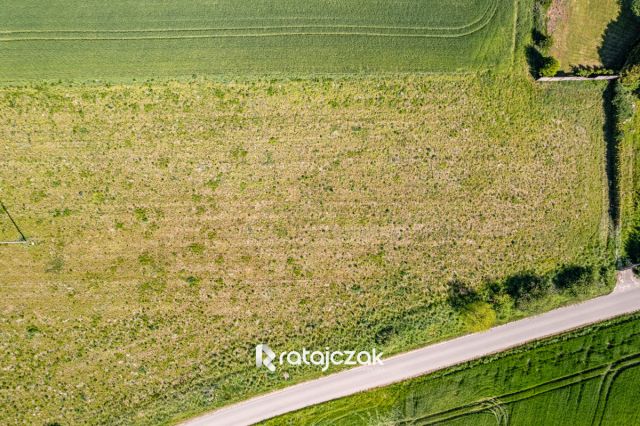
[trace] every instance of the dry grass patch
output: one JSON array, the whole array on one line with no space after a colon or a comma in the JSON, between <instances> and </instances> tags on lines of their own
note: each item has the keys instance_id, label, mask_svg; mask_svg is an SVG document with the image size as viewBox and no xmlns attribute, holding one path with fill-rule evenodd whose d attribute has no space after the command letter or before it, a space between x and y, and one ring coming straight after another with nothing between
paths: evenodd
<instances>
[{"instance_id":1,"label":"dry grass patch","mask_svg":"<svg viewBox=\"0 0 640 426\"><path fill-rule=\"evenodd\" d=\"M392 352L461 332L468 326L443 300L448 282L454 278L476 286L490 278L500 279L524 270L546 272L566 263L602 262L607 233L602 100L603 84L533 87L529 81L485 76L247 82L224 85L203 82L104 87L38 86L0 90L1 193L36 246L0 249L0 359L2 364L1 423L84 422L154 423L186 410L200 410L317 374L313 371L289 369L292 379L268 376L252 367L253 346L262 339L281 350L303 347L380 347Z\"/></svg>"}]
</instances>

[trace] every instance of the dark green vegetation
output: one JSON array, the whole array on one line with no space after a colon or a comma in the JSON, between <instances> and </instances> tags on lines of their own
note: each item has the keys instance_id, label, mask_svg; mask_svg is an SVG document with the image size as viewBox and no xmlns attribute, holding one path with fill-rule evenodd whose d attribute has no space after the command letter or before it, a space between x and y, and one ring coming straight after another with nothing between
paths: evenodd
<instances>
[{"instance_id":1,"label":"dark green vegetation","mask_svg":"<svg viewBox=\"0 0 640 426\"><path fill-rule=\"evenodd\" d=\"M533 27L531 33L531 38L532 44L526 48L526 54L531 73L535 78L544 77L552 77L559 71L560 63L548 53L553 45L553 39L548 30L547 17L548 10L553 0L533 0Z\"/></svg>"},{"instance_id":2,"label":"dark green vegetation","mask_svg":"<svg viewBox=\"0 0 640 426\"><path fill-rule=\"evenodd\" d=\"M623 67L630 51L637 42L640 41L640 17L634 11L633 0L619 0L619 13L613 21L609 22L603 34L599 53L604 67L612 69L619 70Z\"/></svg>"},{"instance_id":3,"label":"dark green vegetation","mask_svg":"<svg viewBox=\"0 0 640 426\"><path fill-rule=\"evenodd\" d=\"M17 82L27 80L85 80L106 79L110 81L213 74L231 77L260 74L305 75L320 73L424 71L465 71L509 66L512 62L516 16L513 0L437 0L421 1L363 0L337 1L305 0L224 0L213 2L202 0L171 2L53 0L45 2L34 0L8 0L3 3L0 19L0 82Z\"/></svg>"},{"instance_id":4,"label":"dark green vegetation","mask_svg":"<svg viewBox=\"0 0 640 426\"><path fill-rule=\"evenodd\" d=\"M631 53L622 72L620 82L616 85L617 90L615 106L619 114L616 128L620 165L619 173L621 185L621 197L620 201L622 222L621 233L624 251L622 255L627 257L631 263L640 263L640 114L638 110L640 91L640 43Z\"/></svg>"},{"instance_id":5,"label":"dark green vegetation","mask_svg":"<svg viewBox=\"0 0 640 426\"><path fill-rule=\"evenodd\" d=\"M535 86L528 79L487 74L472 76L437 76L230 83L189 82L110 87L47 85L0 89L0 138L5 155L0 172L3 199L35 246L0 247L0 268L3 280L0 302L1 364L13 366L2 373L0 423L71 424L90 418L96 422L155 423L184 412L198 412L317 375L318 371L289 368L290 380L253 369L253 347L265 338L278 351L304 347L371 348L396 352L550 308L587 295L607 291L611 282L600 270L610 264L602 100L605 82ZM468 304L450 305L448 290L457 281L477 296ZM601 285L582 286L589 278Z\"/></svg>"},{"instance_id":6,"label":"dark green vegetation","mask_svg":"<svg viewBox=\"0 0 640 426\"><path fill-rule=\"evenodd\" d=\"M640 413L637 409L637 397L640 393L640 316L631 316L590 327L559 337L542 341L514 350L414 380L331 402L268 421L266 425L373 425L436 424L459 425L552 425L571 424L634 425L640 423Z\"/></svg>"},{"instance_id":7,"label":"dark green vegetation","mask_svg":"<svg viewBox=\"0 0 640 426\"><path fill-rule=\"evenodd\" d=\"M621 82L627 90L636 94L639 94L640 86L640 41L633 50L632 49L628 56L626 64L621 73Z\"/></svg>"}]
</instances>

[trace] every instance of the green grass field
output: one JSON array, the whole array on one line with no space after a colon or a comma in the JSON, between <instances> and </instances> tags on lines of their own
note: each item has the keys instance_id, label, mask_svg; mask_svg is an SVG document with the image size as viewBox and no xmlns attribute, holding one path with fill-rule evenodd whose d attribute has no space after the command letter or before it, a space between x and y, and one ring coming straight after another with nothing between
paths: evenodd
<instances>
[{"instance_id":1,"label":"green grass field","mask_svg":"<svg viewBox=\"0 0 640 426\"><path fill-rule=\"evenodd\" d=\"M0 424L77 423L90 418L97 422L156 423L186 412L197 412L317 375L318 371L289 369L290 379L261 372L253 366L253 347L265 337L278 350L319 346L369 348L374 344L389 354L466 332L474 325L445 301L448 284L454 279L476 287L526 271L545 273L564 265L606 264L608 227L602 96L604 83L535 86L525 78L480 74L476 76L420 76L271 81L219 84L202 81L105 87L50 85L0 89L1 197L34 245L0 247L0 325L2 374ZM542 301L516 307L506 295L496 308L499 322L565 303L576 295L555 293Z\"/></svg>"},{"instance_id":2,"label":"green grass field","mask_svg":"<svg viewBox=\"0 0 640 426\"><path fill-rule=\"evenodd\" d=\"M446 72L506 67L511 64L514 43L515 13L513 0L439 0L398 2L389 0L308 1L280 0L224 0L213 2L204 0L147 2L133 0L103 1L58 0L45 2L30 0L7 0L0 18L0 82L19 82L33 80L123 80L189 76L193 74L232 77L252 75L300 75L362 72L366 73L407 71Z\"/></svg>"},{"instance_id":3,"label":"green grass field","mask_svg":"<svg viewBox=\"0 0 640 426\"><path fill-rule=\"evenodd\" d=\"M573 66L587 66L619 69L624 63L626 55L640 34L640 24L630 14L627 6L622 7L621 3L630 3L626 0L556 0L550 11L550 25L554 43L550 53L559 60L564 71L571 71Z\"/></svg>"},{"instance_id":4,"label":"green grass field","mask_svg":"<svg viewBox=\"0 0 640 426\"><path fill-rule=\"evenodd\" d=\"M528 0L330 1L313 0L106 2L6 0L0 22L0 197L29 239L29 245L0 245L0 424L163 424L320 375L318 370L289 367L271 375L254 367L254 346L263 340L279 350L319 347L366 349L376 346L388 355L514 319L610 290L612 246L605 158L603 82L535 86L526 75L524 50L531 30L532 3ZM540 350L526 362L545 379L536 384L508 362L497 373L479 369L424 378L418 384L455 377L434 391L443 401L425 406L421 385L401 395L380 390L359 412L366 419L440 415L449 408L472 407L451 421L489 423L502 414L517 418L565 400L579 416L588 416L578 395L595 395L605 371L598 339L577 371L572 356L579 348ZM502 290L467 309L455 308L448 297L452 282L483 291L514 278L552 276L567 266L587 266L594 285L562 290L555 286L543 297L517 300ZM620 324L613 351L622 357L636 341L635 326ZM6 214L0 211L0 241L20 238ZM501 387L489 395L507 401L483 400L489 382L497 377ZM578 374L553 386L562 367ZM609 382L636 380L628 368ZM537 398L523 396L521 383L530 384Z\"/></svg>"},{"instance_id":5,"label":"green grass field","mask_svg":"<svg viewBox=\"0 0 640 426\"><path fill-rule=\"evenodd\" d=\"M464 425L566 425L575 424L634 425L640 423L640 414L637 409L637 397L640 391L640 316L631 316L595 326L431 375L399 384L320 405L265 422L268 426L309 424L318 425L380 425L429 424Z\"/></svg>"}]
</instances>

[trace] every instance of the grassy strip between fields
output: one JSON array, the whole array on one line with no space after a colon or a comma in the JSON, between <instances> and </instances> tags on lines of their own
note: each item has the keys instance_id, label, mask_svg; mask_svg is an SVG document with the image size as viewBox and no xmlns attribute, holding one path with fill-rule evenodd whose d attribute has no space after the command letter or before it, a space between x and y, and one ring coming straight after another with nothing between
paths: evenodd
<instances>
[{"instance_id":1,"label":"grassy strip between fields","mask_svg":"<svg viewBox=\"0 0 640 426\"><path fill-rule=\"evenodd\" d=\"M620 160L619 177L621 184L620 199L622 226L621 225L622 255L632 263L640 263L640 113L639 109L640 101L640 42L636 47L632 50L622 71L621 79L617 86L616 107L619 112L616 129L617 145Z\"/></svg>"}]
</instances>

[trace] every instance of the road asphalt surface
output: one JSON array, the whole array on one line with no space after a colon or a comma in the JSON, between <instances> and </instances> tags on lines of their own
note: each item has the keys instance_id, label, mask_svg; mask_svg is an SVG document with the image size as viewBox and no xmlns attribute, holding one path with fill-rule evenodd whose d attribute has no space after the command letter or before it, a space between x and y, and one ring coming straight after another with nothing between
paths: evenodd
<instances>
[{"instance_id":1,"label":"road asphalt surface","mask_svg":"<svg viewBox=\"0 0 640 426\"><path fill-rule=\"evenodd\" d=\"M184 426L233 426L250 425L289 412L378 387L389 385L522 345L528 342L558 334L625 314L640 311L640 282L629 269L618 273L618 285L613 293L578 304L561 308L533 317L520 320L496 327L484 332L464 336L385 359L383 358L384 365L364 366L329 375L322 378L302 383L220 409L185 422ZM256 368L254 364L246 368Z\"/></svg>"}]
</instances>

